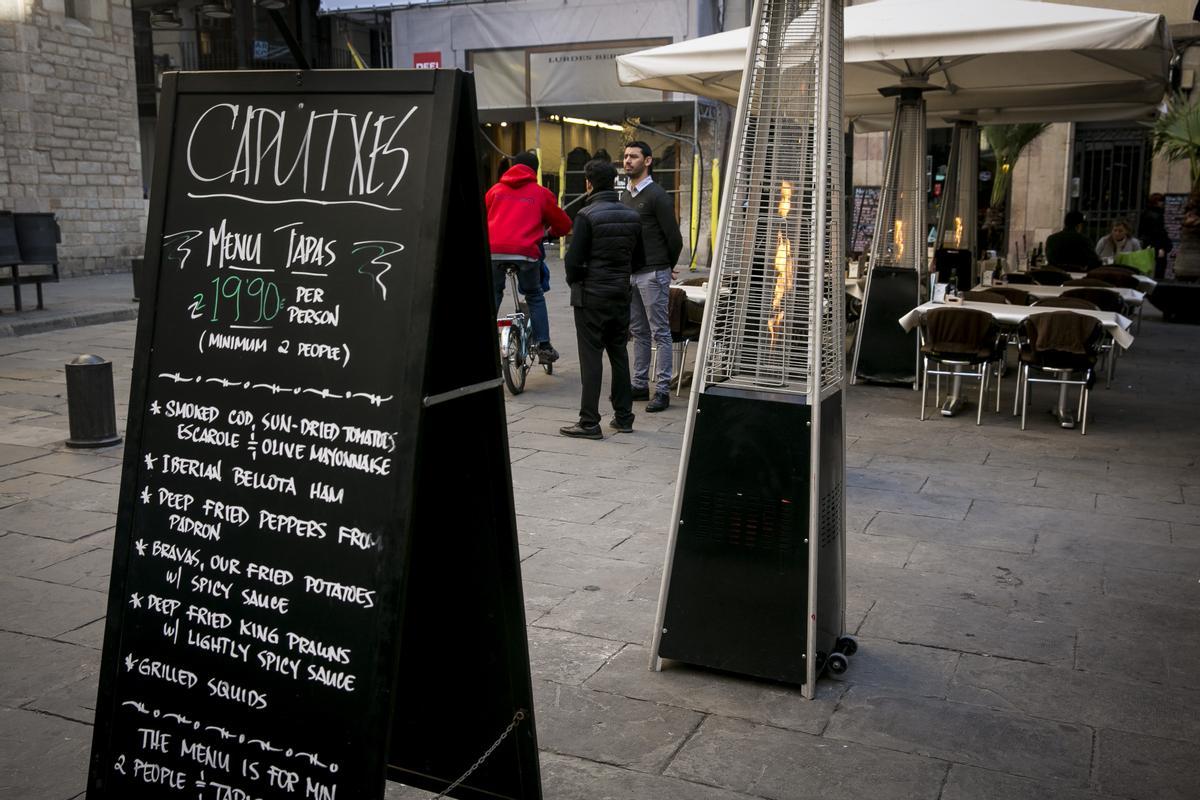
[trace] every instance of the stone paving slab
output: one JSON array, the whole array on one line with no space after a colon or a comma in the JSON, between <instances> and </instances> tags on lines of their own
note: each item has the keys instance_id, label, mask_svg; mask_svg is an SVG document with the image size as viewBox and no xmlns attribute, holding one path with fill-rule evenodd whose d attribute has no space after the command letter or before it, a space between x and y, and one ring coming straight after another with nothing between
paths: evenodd
<instances>
[{"instance_id":1,"label":"stone paving slab","mask_svg":"<svg viewBox=\"0 0 1200 800\"><path fill-rule=\"evenodd\" d=\"M884 691L866 687L852 687L839 705L826 732L826 737L990 769L1014 775L1065 782L1078 788L1086 788L1089 782L1093 731L1085 726L1046 721L943 700L894 696Z\"/></svg>"},{"instance_id":2,"label":"stone paving slab","mask_svg":"<svg viewBox=\"0 0 1200 800\"><path fill-rule=\"evenodd\" d=\"M963 654L949 687L948 699L1050 720L1170 738L1200 744L1200 692L1193 689L1182 691L1141 681L1136 675L1125 675L1118 679L1079 670Z\"/></svg>"},{"instance_id":3,"label":"stone paving slab","mask_svg":"<svg viewBox=\"0 0 1200 800\"><path fill-rule=\"evenodd\" d=\"M20 709L0 708L0 784L6 800L65 800L76 797L86 784L88 757L92 735L91 726L45 714Z\"/></svg>"},{"instance_id":4,"label":"stone paving slab","mask_svg":"<svg viewBox=\"0 0 1200 800\"><path fill-rule=\"evenodd\" d=\"M817 797L827 800L933 800L938 797L948 764L890 750L848 743L722 717L710 717L672 762L667 774L775 800L795 800Z\"/></svg>"},{"instance_id":5,"label":"stone paving slab","mask_svg":"<svg viewBox=\"0 0 1200 800\"><path fill-rule=\"evenodd\" d=\"M649 650L644 646L628 645L585 682L588 688L713 715L735 717L776 727L816 734L824 730L844 689L833 682L821 686L817 698L811 701L804 699L797 687L766 681L748 680L675 662L665 662L660 672L649 670Z\"/></svg>"},{"instance_id":6,"label":"stone paving slab","mask_svg":"<svg viewBox=\"0 0 1200 800\"><path fill-rule=\"evenodd\" d=\"M631 597L627 594L618 594L598 588L590 591L586 588L570 595L537 621L537 627L550 628L598 637L617 642L639 644L647 642L652 633L656 616L657 600Z\"/></svg>"},{"instance_id":7,"label":"stone paving slab","mask_svg":"<svg viewBox=\"0 0 1200 800\"><path fill-rule=\"evenodd\" d=\"M1117 796L1086 790L1068 788L1058 784L1041 783L995 771L953 764L939 800L1050 800L1117 800Z\"/></svg>"},{"instance_id":8,"label":"stone paving slab","mask_svg":"<svg viewBox=\"0 0 1200 800\"><path fill-rule=\"evenodd\" d=\"M534 681L535 712L538 716L538 743L541 748L557 753L648 772L661 772L699 725L702 718L698 713L608 693L545 681Z\"/></svg>"},{"instance_id":9,"label":"stone paving slab","mask_svg":"<svg viewBox=\"0 0 1200 800\"><path fill-rule=\"evenodd\" d=\"M1178 741L1114 731L1101 731L1097 747L1099 785L1102 790L1136 800L1194 800L1197 795L1196 760L1200 752L1195 743Z\"/></svg>"}]
</instances>

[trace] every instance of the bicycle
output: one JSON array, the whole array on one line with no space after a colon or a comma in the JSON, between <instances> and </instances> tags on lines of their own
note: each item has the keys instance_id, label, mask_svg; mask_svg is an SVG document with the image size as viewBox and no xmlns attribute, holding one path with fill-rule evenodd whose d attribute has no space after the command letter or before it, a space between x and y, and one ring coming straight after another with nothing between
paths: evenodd
<instances>
[{"instance_id":1,"label":"bicycle","mask_svg":"<svg viewBox=\"0 0 1200 800\"><path fill-rule=\"evenodd\" d=\"M512 395L518 395L524 391L527 375L539 358L533 347L532 336L532 318L526 303L521 300L518 292L517 273L522 261L513 261L506 266L510 292L514 300L514 313L497 319L499 333L500 355L504 380ZM553 362L542 361L541 365L548 376L553 373Z\"/></svg>"}]
</instances>

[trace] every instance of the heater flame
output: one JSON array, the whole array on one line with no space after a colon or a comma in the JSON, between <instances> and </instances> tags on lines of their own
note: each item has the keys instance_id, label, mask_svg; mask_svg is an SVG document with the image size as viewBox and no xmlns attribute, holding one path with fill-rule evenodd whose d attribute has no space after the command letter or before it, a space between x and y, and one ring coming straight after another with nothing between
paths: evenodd
<instances>
[{"instance_id":1,"label":"heater flame","mask_svg":"<svg viewBox=\"0 0 1200 800\"><path fill-rule=\"evenodd\" d=\"M898 264L902 260L904 251L904 239L903 220L897 219L894 223L894 243L895 260Z\"/></svg>"},{"instance_id":2,"label":"heater flame","mask_svg":"<svg viewBox=\"0 0 1200 800\"><path fill-rule=\"evenodd\" d=\"M777 207L778 215L782 218L786 218L790 212L791 208L791 200L793 189L790 181L781 181L780 188L780 199Z\"/></svg>"},{"instance_id":3,"label":"heater flame","mask_svg":"<svg viewBox=\"0 0 1200 800\"><path fill-rule=\"evenodd\" d=\"M783 233L779 233L777 247L774 259L775 280L772 301L772 310L775 314L767 320L768 333L773 347L783 326L785 316L784 297L792 281L791 256L791 242Z\"/></svg>"},{"instance_id":4,"label":"heater flame","mask_svg":"<svg viewBox=\"0 0 1200 800\"><path fill-rule=\"evenodd\" d=\"M962 217L955 217L955 248L960 248L962 239L963 230Z\"/></svg>"}]
</instances>

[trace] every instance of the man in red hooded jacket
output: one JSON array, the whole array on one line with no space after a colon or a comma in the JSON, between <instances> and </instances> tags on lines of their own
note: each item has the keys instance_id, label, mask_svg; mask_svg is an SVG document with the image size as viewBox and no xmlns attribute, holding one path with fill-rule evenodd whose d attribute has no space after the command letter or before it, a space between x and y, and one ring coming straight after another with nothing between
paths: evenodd
<instances>
[{"instance_id":1,"label":"man in red hooded jacket","mask_svg":"<svg viewBox=\"0 0 1200 800\"><path fill-rule=\"evenodd\" d=\"M500 181L488 190L485 197L495 293L495 306L498 311L503 299L506 280L506 268L515 261L519 264L518 287L529 307L532 320L532 335L539 358L544 363L551 363L559 358L550 341L548 317L542 287L541 263L543 255L540 244L548 228L550 236L559 237L571 232L571 219L560 208L553 193L537 183L538 160L535 153L528 151L513 156L514 165L501 176Z\"/></svg>"}]
</instances>

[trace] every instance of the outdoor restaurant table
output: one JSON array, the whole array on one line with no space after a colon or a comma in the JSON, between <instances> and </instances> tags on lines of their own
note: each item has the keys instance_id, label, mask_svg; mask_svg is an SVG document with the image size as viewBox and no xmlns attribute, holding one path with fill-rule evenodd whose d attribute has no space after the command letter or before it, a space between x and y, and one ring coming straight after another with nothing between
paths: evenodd
<instances>
[{"instance_id":1,"label":"outdoor restaurant table","mask_svg":"<svg viewBox=\"0 0 1200 800\"><path fill-rule=\"evenodd\" d=\"M1157 285L1157 281L1150 277L1137 273L1131 273L1138 282L1140 290L1144 293L1152 292ZM1070 272L1069 275L1074 279L1085 278L1089 275L1084 272Z\"/></svg>"},{"instance_id":2,"label":"outdoor restaurant table","mask_svg":"<svg viewBox=\"0 0 1200 800\"><path fill-rule=\"evenodd\" d=\"M1015 325L1031 315L1059 311L1067 311L1092 317L1100 321L1106 331L1118 345L1127 350L1132 344L1135 338L1127 331L1132 324L1129 319L1117 313L1085 309L1064 309L1052 307L1024 306L966 301L954 304L927 302L915 308L899 319L899 323L905 331L910 331L918 324L921 314L936 308L958 306L986 311L1000 323Z\"/></svg>"}]
</instances>

